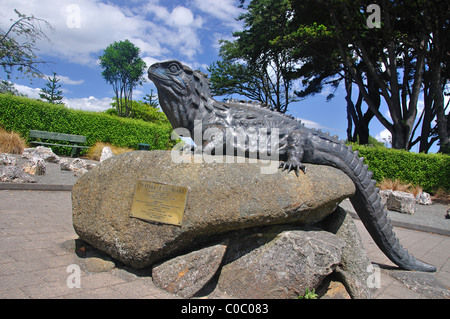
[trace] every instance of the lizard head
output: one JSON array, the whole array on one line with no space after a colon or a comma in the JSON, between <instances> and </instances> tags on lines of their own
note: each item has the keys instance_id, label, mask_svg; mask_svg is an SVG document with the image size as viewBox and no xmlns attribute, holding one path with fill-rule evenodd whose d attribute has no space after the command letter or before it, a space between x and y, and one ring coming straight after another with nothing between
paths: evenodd
<instances>
[{"instance_id":1,"label":"lizard head","mask_svg":"<svg viewBox=\"0 0 450 319\"><path fill-rule=\"evenodd\" d=\"M164 112L174 128L179 127L187 127L186 119L196 117L192 115L200 110L203 104L207 101L211 94L208 80L202 72L192 70L178 61L174 60L164 62L154 63L148 70L148 78L153 81L158 90L159 101Z\"/></svg>"}]
</instances>

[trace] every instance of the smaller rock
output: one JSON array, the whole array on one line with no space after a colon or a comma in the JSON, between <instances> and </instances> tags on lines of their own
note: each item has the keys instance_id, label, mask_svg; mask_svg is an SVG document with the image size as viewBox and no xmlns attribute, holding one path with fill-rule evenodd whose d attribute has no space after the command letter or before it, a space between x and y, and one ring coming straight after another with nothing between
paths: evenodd
<instances>
[{"instance_id":1,"label":"smaller rock","mask_svg":"<svg viewBox=\"0 0 450 319\"><path fill-rule=\"evenodd\" d=\"M199 291L208 283L217 271L221 263L227 247L224 243L204 248L175 258L159 264L153 267L152 272L152 277L155 285L172 293L187 298L194 296Z\"/></svg>"},{"instance_id":2,"label":"smaller rock","mask_svg":"<svg viewBox=\"0 0 450 319\"><path fill-rule=\"evenodd\" d=\"M15 157L5 153L1 153L0 156L0 165L16 166L16 161Z\"/></svg>"},{"instance_id":3,"label":"smaller rock","mask_svg":"<svg viewBox=\"0 0 450 319\"><path fill-rule=\"evenodd\" d=\"M450 219L450 208L446 210L448 211L446 212L445 217L446 219Z\"/></svg>"},{"instance_id":4,"label":"smaller rock","mask_svg":"<svg viewBox=\"0 0 450 319\"><path fill-rule=\"evenodd\" d=\"M53 163L59 163L61 158L54 153L53 153L52 149L47 147L41 146L39 146L35 148L28 148L24 149L22 156L22 157L30 159L34 157L38 157L43 159L45 161Z\"/></svg>"},{"instance_id":5,"label":"smaller rock","mask_svg":"<svg viewBox=\"0 0 450 319\"><path fill-rule=\"evenodd\" d=\"M322 298L321 296L320 299L351 299L351 297L348 293L346 288L341 282L337 281L333 281L331 280L323 283L320 288L317 292L322 294Z\"/></svg>"},{"instance_id":6,"label":"smaller rock","mask_svg":"<svg viewBox=\"0 0 450 319\"><path fill-rule=\"evenodd\" d=\"M77 177L84 175L87 171L87 169L83 168L79 168L81 169L77 169L75 170L73 175L75 176L79 176Z\"/></svg>"},{"instance_id":7,"label":"smaller rock","mask_svg":"<svg viewBox=\"0 0 450 319\"><path fill-rule=\"evenodd\" d=\"M425 192L420 192L416 197L416 201L418 204L425 205L432 205L431 195Z\"/></svg>"},{"instance_id":8,"label":"smaller rock","mask_svg":"<svg viewBox=\"0 0 450 319\"><path fill-rule=\"evenodd\" d=\"M389 196L387 199L386 205L388 210L391 210L407 214L411 214L411 215L415 213L416 200L414 196L412 194L404 192L398 191L393 191Z\"/></svg>"},{"instance_id":9,"label":"smaller rock","mask_svg":"<svg viewBox=\"0 0 450 319\"><path fill-rule=\"evenodd\" d=\"M381 203L382 205L386 205L387 200L390 195L391 195L393 191L390 189L386 189L388 190L380 190L379 194L380 194L381 199Z\"/></svg>"},{"instance_id":10,"label":"smaller rock","mask_svg":"<svg viewBox=\"0 0 450 319\"><path fill-rule=\"evenodd\" d=\"M71 165L72 169L70 170L74 171L78 170L82 168L85 168L86 164L86 161L82 159L78 158L76 158L72 161Z\"/></svg>"},{"instance_id":11,"label":"smaller rock","mask_svg":"<svg viewBox=\"0 0 450 319\"><path fill-rule=\"evenodd\" d=\"M97 165L90 163L88 163L84 160L79 158L75 158L69 166L68 169L73 172L75 176L81 176L91 169Z\"/></svg>"},{"instance_id":12,"label":"smaller rock","mask_svg":"<svg viewBox=\"0 0 450 319\"><path fill-rule=\"evenodd\" d=\"M89 272L106 272L111 270L115 268L115 264L113 261L96 257L90 257L85 259L85 263L86 267Z\"/></svg>"},{"instance_id":13,"label":"smaller rock","mask_svg":"<svg viewBox=\"0 0 450 319\"><path fill-rule=\"evenodd\" d=\"M26 162L22 167L23 171L26 173L33 175L45 175L46 173L46 168L45 163L43 159L39 157L34 156Z\"/></svg>"},{"instance_id":14,"label":"smaller rock","mask_svg":"<svg viewBox=\"0 0 450 319\"><path fill-rule=\"evenodd\" d=\"M86 162L85 160L79 158L75 158L70 165L67 159L61 159L60 164L61 171L62 170L69 171L73 172L75 176L80 176L82 175L97 165L95 164Z\"/></svg>"},{"instance_id":15,"label":"smaller rock","mask_svg":"<svg viewBox=\"0 0 450 319\"><path fill-rule=\"evenodd\" d=\"M67 159L61 159L60 164L60 166L61 170L68 171L72 170L70 169L70 165Z\"/></svg>"},{"instance_id":16,"label":"smaller rock","mask_svg":"<svg viewBox=\"0 0 450 319\"><path fill-rule=\"evenodd\" d=\"M93 163L89 163L87 161L84 168L88 171L95 167L97 165Z\"/></svg>"},{"instance_id":17,"label":"smaller rock","mask_svg":"<svg viewBox=\"0 0 450 319\"><path fill-rule=\"evenodd\" d=\"M104 147L102 150L101 156L100 158L100 162L104 161L105 160L114 156L114 155L110 147Z\"/></svg>"},{"instance_id":18,"label":"smaller rock","mask_svg":"<svg viewBox=\"0 0 450 319\"><path fill-rule=\"evenodd\" d=\"M23 183L35 183L37 182L31 175L24 172L20 167L16 166L5 166L0 172L0 181L2 182Z\"/></svg>"}]
</instances>

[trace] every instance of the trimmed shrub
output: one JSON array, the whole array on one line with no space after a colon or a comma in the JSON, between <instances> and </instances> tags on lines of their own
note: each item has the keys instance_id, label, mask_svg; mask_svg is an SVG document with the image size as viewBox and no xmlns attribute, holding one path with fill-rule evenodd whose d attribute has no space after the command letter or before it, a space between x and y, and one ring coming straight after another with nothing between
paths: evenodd
<instances>
[{"instance_id":1,"label":"trimmed shrub","mask_svg":"<svg viewBox=\"0 0 450 319\"><path fill-rule=\"evenodd\" d=\"M151 150L160 149L169 149L177 142L171 140L172 129L170 125L150 123L144 121L117 117L101 113L70 109L60 105L55 105L32 99L4 94L0 94L0 123L5 129L20 133L23 138L29 141L29 130L37 130L70 134L83 135L87 137L86 146L92 146L99 141L122 147L137 149L140 142L149 144ZM70 148L59 148L55 147L54 151L61 154L70 154Z\"/></svg>"},{"instance_id":2,"label":"trimmed shrub","mask_svg":"<svg viewBox=\"0 0 450 319\"><path fill-rule=\"evenodd\" d=\"M424 191L432 193L441 188L447 191L450 191L450 156L443 154L434 154L414 153L402 150L390 149L382 147L372 147L357 145L352 145L353 149L359 151L360 155L365 158L365 162L373 173L373 178L380 183L383 179L400 180L413 185L422 187Z\"/></svg>"}]
</instances>

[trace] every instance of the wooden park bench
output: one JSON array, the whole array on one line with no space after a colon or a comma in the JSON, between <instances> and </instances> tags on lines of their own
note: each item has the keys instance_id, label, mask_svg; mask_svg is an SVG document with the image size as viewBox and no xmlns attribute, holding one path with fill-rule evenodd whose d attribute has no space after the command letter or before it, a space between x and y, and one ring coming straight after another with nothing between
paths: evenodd
<instances>
[{"instance_id":1,"label":"wooden park bench","mask_svg":"<svg viewBox=\"0 0 450 319\"><path fill-rule=\"evenodd\" d=\"M74 157L76 156L78 151L82 149L86 149L90 147L77 145L77 143L86 143L86 136L68 134L51 132L32 130L30 130L29 136L30 138L41 139L38 141L33 141L30 143L34 144L54 146L68 147L72 148L71 156ZM60 144L45 142L41 141L43 140L64 141L73 143L72 145L68 144Z\"/></svg>"}]
</instances>

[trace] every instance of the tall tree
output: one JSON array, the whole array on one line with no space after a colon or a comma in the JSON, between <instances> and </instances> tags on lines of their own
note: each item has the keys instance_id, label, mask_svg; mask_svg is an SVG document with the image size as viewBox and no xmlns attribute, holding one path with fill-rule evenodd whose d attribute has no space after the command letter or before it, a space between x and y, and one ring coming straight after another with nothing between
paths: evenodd
<instances>
[{"instance_id":1,"label":"tall tree","mask_svg":"<svg viewBox=\"0 0 450 319\"><path fill-rule=\"evenodd\" d=\"M420 7L416 8L416 19L418 22L418 28L424 29L427 35L425 42L426 43L425 62L426 62L425 71L430 77L424 76L424 79L429 79L429 81L424 82L425 90L428 89L428 102L426 91L424 94L424 105L431 104L427 111L430 115L427 122L425 119L427 114L424 115L424 125L428 127L433 119L433 112L436 116L436 124L435 128L430 130L430 139L425 146L431 145L437 134L440 146L440 152L450 154L450 122L447 109L449 104L445 105L444 100L444 95L450 92L445 93L447 86L450 81L450 20L450 3L447 1L433 0L427 1L423 0L418 2Z\"/></svg>"},{"instance_id":2,"label":"tall tree","mask_svg":"<svg viewBox=\"0 0 450 319\"><path fill-rule=\"evenodd\" d=\"M383 1L379 2L381 14L380 28L371 29L363 27L367 22L366 10L373 1L335 1L327 4L333 20L333 25L340 35L338 45L344 63L364 97L371 110L379 120L392 134L392 147L397 148L410 149L412 135L417 117L417 107L422 85L424 79L423 74L427 63L431 69L432 63L426 59L429 54L428 44L431 39L433 31L422 23L434 18L427 8L428 1ZM388 107L391 121L379 111L371 98L362 78L355 72L357 59L361 61L372 78L381 96ZM435 101L443 97L442 85L439 80L435 80L440 83L435 86ZM433 32L444 32L447 27L441 26L441 29L437 28ZM439 72L435 66L434 76L438 76ZM439 65L443 62L441 53L439 61ZM444 1L434 1L440 3Z\"/></svg>"},{"instance_id":3,"label":"tall tree","mask_svg":"<svg viewBox=\"0 0 450 319\"><path fill-rule=\"evenodd\" d=\"M432 1L418 0L413 1L363 0L314 0L292 1L293 17L289 34L276 39L284 48L290 48L297 52L295 56L308 66L310 61L317 61L317 57L322 57L324 62L314 63L312 68L319 76L313 74L313 79L323 80L320 76L330 74L324 71L329 67L346 80L349 88L350 80L357 85L359 92L368 106L368 118L374 116L392 133L392 144L394 148L410 149L413 135L417 122L417 105L425 78L424 71L430 70L429 90L435 106L440 142L444 145L448 145L448 125L443 104L443 88L447 82L442 75L450 57L444 52L448 52L449 6L448 2L437 0ZM385 116L380 110L379 96L388 106L389 116ZM375 24L371 20L370 8L378 7L379 16ZM320 64L329 63L328 67Z\"/></svg>"},{"instance_id":4,"label":"tall tree","mask_svg":"<svg viewBox=\"0 0 450 319\"><path fill-rule=\"evenodd\" d=\"M52 77L47 77L47 82L45 87L41 89L41 93L39 94L40 98L52 104L60 104L60 105L64 104L62 101L63 97L62 94L62 90L58 90L61 88L61 84L57 83L61 80L56 77L56 73L54 72Z\"/></svg>"},{"instance_id":5,"label":"tall tree","mask_svg":"<svg viewBox=\"0 0 450 319\"><path fill-rule=\"evenodd\" d=\"M115 93L118 113L119 116L128 117L130 116L132 109L132 92L135 87L142 84L145 80L143 76L146 65L144 61L139 56L141 50L128 40L115 42L106 48L103 55L99 57L100 59L100 65L103 69L102 75L107 83L111 84Z\"/></svg>"},{"instance_id":6,"label":"tall tree","mask_svg":"<svg viewBox=\"0 0 450 319\"><path fill-rule=\"evenodd\" d=\"M288 30L285 34L281 34L272 42L291 51L291 55L300 67L295 70L292 78L300 78L303 85L303 89L298 89L294 92L298 97L303 99L320 92L327 86L335 90L341 85L345 87L346 95L348 124L347 129L347 140L364 144L369 143L369 124L374 115L369 109L363 111L363 96L358 92L356 101L353 100L353 92L359 89L354 84L351 76L342 61L336 42L337 35L335 29L331 27L332 21L329 12L325 8L323 1L291 1L291 17ZM376 96L378 94L370 83L370 78L360 62L355 70L367 81L371 91L370 95ZM331 101L334 97L334 93L327 95L327 101Z\"/></svg>"},{"instance_id":7,"label":"tall tree","mask_svg":"<svg viewBox=\"0 0 450 319\"><path fill-rule=\"evenodd\" d=\"M237 19L244 22L244 30L233 34L236 39L232 41L222 41L220 55L223 61L218 62L210 67L212 87L213 91L232 94L237 93L262 102L281 112L286 112L289 104L296 99L293 93L291 74L295 69L295 65L290 57L290 51L272 44L271 40L275 39L279 34L283 34L291 18L289 14L291 3L287 0L278 1L268 0L252 0L244 13Z\"/></svg>"},{"instance_id":8,"label":"tall tree","mask_svg":"<svg viewBox=\"0 0 450 319\"><path fill-rule=\"evenodd\" d=\"M7 76L9 80L14 69L27 76L32 77L42 77L43 75L38 66L46 62L39 59L36 54L36 41L39 39L49 39L45 33L45 29L52 31L53 27L45 20L23 14L16 10L14 10L18 17L17 20L10 19L12 23L9 28L4 30L0 28L0 65Z\"/></svg>"}]
</instances>

